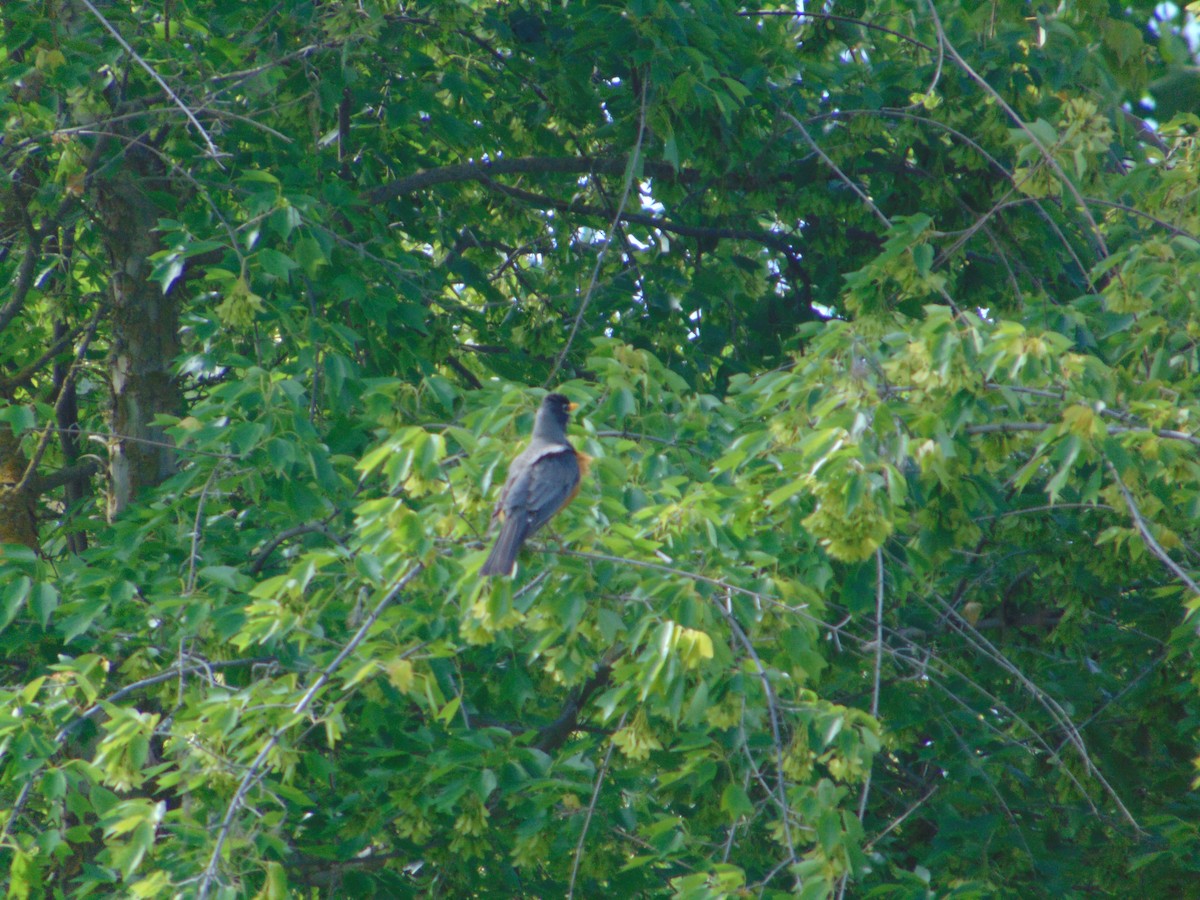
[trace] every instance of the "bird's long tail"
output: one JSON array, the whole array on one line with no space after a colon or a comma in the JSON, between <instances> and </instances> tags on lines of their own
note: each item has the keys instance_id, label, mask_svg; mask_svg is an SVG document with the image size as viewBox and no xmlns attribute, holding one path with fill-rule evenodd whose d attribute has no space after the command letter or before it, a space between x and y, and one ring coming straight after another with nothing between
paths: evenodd
<instances>
[{"instance_id":1,"label":"bird's long tail","mask_svg":"<svg viewBox=\"0 0 1200 900\"><path fill-rule=\"evenodd\" d=\"M512 573L517 555L525 539L524 528L517 517L509 517L503 522L500 532L486 561L480 570L480 574L485 576L508 575Z\"/></svg>"}]
</instances>

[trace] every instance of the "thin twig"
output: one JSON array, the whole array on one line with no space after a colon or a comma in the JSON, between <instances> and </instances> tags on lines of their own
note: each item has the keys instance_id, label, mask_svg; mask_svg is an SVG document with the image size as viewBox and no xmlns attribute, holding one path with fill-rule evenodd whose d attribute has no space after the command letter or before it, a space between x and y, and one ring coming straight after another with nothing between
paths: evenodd
<instances>
[{"instance_id":1,"label":"thin twig","mask_svg":"<svg viewBox=\"0 0 1200 900\"><path fill-rule=\"evenodd\" d=\"M0 377L0 393L5 393L17 386L23 385L31 380L55 357L77 338L89 326L85 323L65 333L59 338L37 359L11 375Z\"/></svg>"},{"instance_id":2,"label":"thin twig","mask_svg":"<svg viewBox=\"0 0 1200 900\"><path fill-rule=\"evenodd\" d=\"M1040 422L999 422L964 426L963 433L972 434L1020 433L1025 432L1038 433L1046 431L1056 426L1050 423ZM1182 441L1200 447L1200 436L1170 429L1155 429L1147 427L1107 426L1106 431L1108 435L1131 434L1140 434L1153 435L1165 439Z\"/></svg>"},{"instance_id":3,"label":"thin twig","mask_svg":"<svg viewBox=\"0 0 1200 900\"><path fill-rule=\"evenodd\" d=\"M341 46L341 42L329 42L320 44L310 44L253 68L227 73L221 73L210 76L209 80L214 83L244 80L297 59L303 59L315 51L322 49L336 49Z\"/></svg>"},{"instance_id":4,"label":"thin twig","mask_svg":"<svg viewBox=\"0 0 1200 900\"><path fill-rule=\"evenodd\" d=\"M625 430L602 430L595 432L595 436L599 438L616 438L657 443L666 446L677 446L677 442L672 439L662 438L654 435L632 432Z\"/></svg>"},{"instance_id":5,"label":"thin twig","mask_svg":"<svg viewBox=\"0 0 1200 900\"><path fill-rule=\"evenodd\" d=\"M922 806L937 792L939 785L934 784L925 794L906 809L901 815L894 819L877 835L865 843L864 850L869 851L880 840L899 826Z\"/></svg>"},{"instance_id":6,"label":"thin twig","mask_svg":"<svg viewBox=\"0 0 1200 900\"><path fill-rule=\"evenodd\" d=\"M769 676L763 663L756 650L738 621L724 604L716 601L712 604L722 614L734 635L754 664L764 690L776 758L778 803L781 809L780 819L783 826L783 834L789 854L789 862L793 863L797 861L796 853L791 831L790 814L786 789L786 775L784 769L784 755L776 696Z\"/></svg>"},{"instance_id":7,"label":"thin twig","mask_svg":"<svg viewBox=\"0 0 1200 900\"><path fill-rule=\"evenodd\" d=\"M947 36L933 0L927 0L927 6L937 33L939 43L969 78L981 87L1038 149L1045 163L1050 166L1072 196L1091 227L1091 233L1101 257L1109 256L1106 244L1098 226L1086 204L1086 200L1075 185L1069 178L1048 148L1044 146L1032 129L1025 123L1010 104L980 75L974 70L958 52Z\"/></svg>"},{"instance_id":8,"label":"thin twig","mask_svg":"<svg viewBox=\"0 0 1200 900\"><path fill-rule=\"evenodd\" d=\"M613 234L619 226L631 190L641 154L646 122L646 101L649 78L643 78L640 102L638 129L634 148L629 161L621 194L612 222L598 250L588 285L580 302L579 307L566 341L543 386L549 388L560 370L572 346L598 281L601 265L611 243Z\"/></svg>"},{"instance_id":9,"label":"thin twig","mask_svg":"<svg viewBox=\"0 0 1200 900\"><path fill-rule=\"evenodd\" d=\"M1200 587L1184 569L1172 559L1155 538L1133 497L1112 461L1105 459L1106 463L1122 495L1136 529L1149 549L1167 568L1176 577L1185 584L1195 597L1200 598ZM1200 633L1200 623L1197 623L1197 633Z\"/></svg>"},{"instance_id":10,"label":"thin twig","mask_svg":"<svg viewBox=\"0 0 1200 900\"><path fill-rule=\"evenodd\" d=\"M582 858L585 841L598 801L599 795L616 745L610 740L600 769L597 775L592 794L576 848L569 881L568 900L573 900L578 873ZM627 717L627 713L623 713L617 727L618 731L623 727Z\"/></svg>"},{"instance_id":11,"label":"thin twig","mask_svg":"<svg viewBox=\"0 0 1200 900\"><path fill-rule=\"evenodd\" d=\"M882 548L877 548L875 553L877 578L875 631L876 653L875 658L872 696L870 712L872 717L877 719L879 714L879 707L881 676L883 633L884 573Z\"/></svg>"},{"instance_id":12,"label":"thin twig","mask_svg":"<svg viewBox=\"0 0 1200 900\"><path fill-rule=\"evenodd\" d=\"M813 18L827 21L851 24L890 35L931 53L935 52L936 48L917 39L898 31L853 17L795 10L754 10L737 12L737 15L743 17L765 17L772 16L793 18L798 17Z\"/></svg>"},{"instance_id":13,"label":"thin twig","mask_svg":"<svg viewBox=\"0 0 1200 900\"><path fill-rule=\"evenodd\" d=\"M240 810L252 786L265 775L264 762L283 736L296 722L288 721L274 731L246 770L227 808L217 834L213 850L208 863L200 877L197 892L200 900L207 897L215 879L224 844L232 828L235 817ZM293 715L298 716L304 713L317 694L329 681L345 659L357 648L382 613L400 593L424 568L424 563L418 563L396 582L367 617L351 639L327 666L292 709Z\"/></svg>"},{"instance_id":14,"label":"thin twig","mask_svg":"<svg viewBox=\"0 0 1200 900\"><path fill-rule=\"evenodd\" d=\"M883 633L884 569L883 554L881 546L875 552L877 585L876 590L876 605L872 693L870 710L872 717L878 719L883 653ZM865 822L866 811L869 798L873 768L867 770L860 795L858 810L859 823ZM841 877L838 892L838 900L844 897L849 881L849 872Z\"/></svg>"},{"instance_id":15,"label":"thin twig","mask_svg":"<svg viewBox=\"0 0 1200 900\"><path fill-rule=\"evenodd\" d=\"M811 135L803 123L790 113L783 111L782 116L794 126L812 149L826 166L854 193L881 222L886 228L891 228L891 221L876 205L861 187L842 170L832 158L828 156Z\"/></svg>"},{"instance_id":16,"label":"thin twig","mask_svg":"<svg viewBox=\"0 0 1200 900\"><path fill-rule=\"evenodd\" d=\"M964 618L941 596L935 593L931 595L947 614L946 618L968 642L1015 678L1031 697L1048 712L1065 734L1083 762L1088 773L1099 782L1123 816L1139 834L1143 829L1116 791L1094 763L1081 734L1069 715L1058 702L1037 684Z\"/></svg>"},{"instance_id":17,"label":"thin twig","mask_svg":"<svg viewBox=\"0 0 1200 900\"><path fill-rule=\"evenodd\" d=\"M135 692L173 679L184 673L195 673L217 669L274 663L274 657L196 663L182 669L175 667L130 684L114 692L103 700L96 703L62 727L54 737L55 751L32 772L27 772L25 784L15 800L3 827L0 831L0 842L8 837L23 809L33 786L38 782L37 772L60 752L63 744L73 731L102 711L104 706L116 703Z\"/></svg>"},{"instance_id":18,"label":"thin twig","mask_svg":"<svg viewBox=\"0 0 1200 900\"><path fill-rule=\"evenodd\" d=\"M181 109L207 145L210 156L215 159L225 155L215 145L205 129L190 110L156 71L132 47L121 35L118 31L89 0L81 0L82 4L91 12L122 47L152 78L166 93L171 100Z\"/></svg>"},{"instance_id":19,"label":"thin twig","mask_svg":"<svg viewBox=\"0 0 1200 900\"><path fill-rule=\"evenodd\" d=\"M886 228L891 229L892 223L889 217L883 213L866 192L844 172L838 164L820 147L804 125L799 119L786 111L782 111L781 115L795 127L816 154L855 194L880 221ZM937 291L955 313L959 313L958 305L943 286ZM910 247L908 253L913 252Z\"/></svg>"},{"instance_id":20,"label":"thin twig","mask_svg":"<svg viewBox=\"0 0 1200 900\"><path fill-rule=\"evenodd\" d=\"M1012 516L1044 512L1056 512L1073 509L1103 511L1114 511L1114 507L1101 503L1059 503L1057 504L1044 504L1035 506L1016 508L999 513L974 516L974 521L979 522L1007 518Z\"/></svg>"},{"instance_id":21,"label":"thin twig","mask_svg":"<svg viewBox=\"0 0 1200 900\"><path fill-rule=\"evenodd\" d=\"M209 490L218 473L218 467L214 466L205 482L198 499L197 508L194 520L189 557L188 576L183 596L189 596L193 591L195 586L196 572L196 565L199 553L199 547L201 535L201 522L204 508Z\"/></svg>"},{"instance_id":22,"label":"thin twig","mask_svg":"<svg viewBox=\"0 0 1200 900\"><path fill-rule=\"evenodd\" d=\"M1079 723L1078 728L1081 732L1100 717L1106 710L1120 702L1130 693L1153 671L1166 661L1168 654L1162 652L1129 681L1115 694L1109 697L1101 704L1085 719ZM1059 752L1065 745L1065 741L1059 745Z\"/></svg>"},{"instance_id":23,"label":"thin twig","mask_svg":"<svg viewBox=\"0 0 1200 900\"><path fill-rule=\"evenodd\" d=\"M40 438L36 449L29 461L19 481L13 489L14 493L19 494L24 491L35 477L36 470L48 446L51 435L59 431L56 424L63 411L64 405L71 394L67 389L93 338L100 319L107 308L104 304L98 304L89 321L72 363L63 379L55 405L54 416L47 424Z\"/></svg>"}]
</instances>

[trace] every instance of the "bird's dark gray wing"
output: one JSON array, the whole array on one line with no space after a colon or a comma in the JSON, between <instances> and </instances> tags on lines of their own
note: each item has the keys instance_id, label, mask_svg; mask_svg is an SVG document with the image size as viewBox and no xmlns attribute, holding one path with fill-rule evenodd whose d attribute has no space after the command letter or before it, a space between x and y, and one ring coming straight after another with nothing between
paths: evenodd
<instances>
[{"instance_id":1,"label":"bird's dark gray wing","mask_svg":"<svg viewBox=\"0 0 1200 900\"><path fill-rule=\"evenodd\" d=\"M521 486L526 514L526 524L525 537L531 536L551 519L574 494L578 488L581 476L578 458L573 448L566 446L550 450L542 455L531 464ZM510 491L510 511L520 508L515 502Z\"/></svg>"}]
</instances>

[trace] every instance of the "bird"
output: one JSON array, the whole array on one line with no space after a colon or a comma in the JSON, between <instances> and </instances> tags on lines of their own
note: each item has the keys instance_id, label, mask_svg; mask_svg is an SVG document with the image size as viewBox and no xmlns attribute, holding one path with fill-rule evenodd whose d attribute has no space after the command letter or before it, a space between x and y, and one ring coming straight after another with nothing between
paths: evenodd
<instances>
[{"instance_id":1,"label":"bird","mask_svg":"<svg viewBox=\"0 0 1200 900\"><path fill-rule=\"evenodd\" d=\"M576 450L567 438L566 429L570 412L578 407L561 393L550 393L544 397L536 415L529 445L513 460L497 503L493 517L501 519L501 530L479 574L487 576L510 575L521 546L577 495L591 460L587 455Z\"/></svg>"}]
</instances>

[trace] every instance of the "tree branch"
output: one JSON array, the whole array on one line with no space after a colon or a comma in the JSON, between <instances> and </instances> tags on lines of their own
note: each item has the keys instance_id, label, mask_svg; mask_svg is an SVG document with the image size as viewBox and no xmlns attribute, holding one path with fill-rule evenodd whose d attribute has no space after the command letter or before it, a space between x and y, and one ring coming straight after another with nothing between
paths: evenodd
<instances>
[{"instance_id":1,"label":"tree branch","mask_svg":"<svg viewBox=\"0 0 1200 900\"><path fill-rule=\"evenodd\" d=\"M621 195L610 225L605 233L603 241L596 254L591 275L565 343L542 387L549 388L570 351L598 280L601 266L611 244L613 234L621 222L633 183L634 175L642 156L642 144L645 131L646 93L647 80L643 79L638 128L634 149L625 172Z\"/></svg>"},{"instance_id":2,"label":"tree branch","mask_svg":"<svg viewBox=\"0 0 1200 900\"><path fill-rule=\"evenodd\" d=\"M1148 548L1166 567L1171 573L1186 585L1196 599L1200 599L1200 587L1184 569L1172 559L1155 538L1131 493L1111 460L1105 461L1121 493L1136 528ZM1200 622L1195 628L1200 635Z\"/></svg>"},{"instance_id":3,"label":"tree branch","mask_svg":"<svg viewBox=\"0 0 1200 900\"><path fill-rule=\"evenodd\" d=\"M598 802L599 794L608 770L612 755L615 749L615 744L610 740L593 788L592 794L575 851L569 882L567 900L573 900L578 873L582 858L586 836ZM618 725L618 730L623 727L627 714L623 714Z\"/></svg>"},{"instance_id":4,"label":"tree branch","mask_svg":"<svg viewBox=\"0 0 1200 900\"><path fill-rule=\"evenodd\" d=\"M32 772L28 771L24 786L16 799L0 834L0 840L7 838L21 813L33 787L37 782L36 774L45 763L54 758L61 752L63 744L73 731L102 712L105 705L119 702L129 695L148 687L163 683L188 674L197 674L219 669L268 664L277 662L272 656L262 658L199 662L182 667L176 666L154 675L130 684L116 691L101 701L94 704L60 729L54 739L55 748L50 757Z\"/></svg>"},{"instance_id":5,"label":"tree branch","mask_svg":"<svg viewBox=\"0 0 1200 900\"><path fill-rule=\"evenodd\" d=\"M608 686L611 674L611 665L601 663L593 675L568 700L559 716L552 722L540 729L532 746L548 754L560 747L577 727L579 715L595 693Z\"/></svg>"},{"instance_id":6,"label":"tree branch","mask_svg":"<svg viewBox=\"0 0 1200 900\"><path fill-rule=\"evenodd\" d=\"M1051 167L1064 187L1074 198L1081 212L1091 226L1091 234L1097 250L1102 258L1107 258L1109 254L1102 234L1086 204L1085 199L1050 151L1004 98L980 75L968 64L948 38L933 0L927 0L926 4L937 32L938 42L964 73L982 89L1026 136L1038 150L1044 162Z\"/></svg>"},{"instance_id":7,"label":"tree branch","mask_svg":"<svg viewBox=\"0 0 1200 900\"><path fill-rule=\"evenodd\" d=\"M344 540L330 528L327 521L322 521L302 524L286 530L272 538L256 557L248 572L252 576L257 576L261 571L267 560L280 545L292 538L315 532L322 534L342 547L346 546Z\"/></svg>"},{"instance_id":8,"label":"tree branch","mask_svg":"<svg viewBox=\"0 0 1200 900\"><path fill-rule=\"evenodd\" d=\"M795 10L754 10L752 11L741 11L736 14L741 17L765 17L772 16L794 18L801 17L856 25L860 27L890 35L931 53L937 52L937 48L898 31L853 17Z\"/></svg>"},{"instance_id":9,"label":"tree branch","mask_svg":"<svg viewBox=\"0 0 1200 900\"><path fill-rule=\"evenodd\" d=\"M621 175L627 170L629 162L627 157L604 157L565 156L561 157L524 157L477 161L420 171L409 176L386 183L368 191L365 196L368 204L378 204L440 184L474 180L486 180L494 176L512 174ZM643 172L651 176L672 180L694 181L699 179L698 173L676 172L668 163L643 160Z\"/></svg>"},{"instance_id":10,"label":"tree branch","mask_svg":"<svg viewBox=\"0 0 1200 900\"><path fill-rule=\"evenodd\" d=\"M213 850L208 863L200 877L197 892L200 900L207 897L215 881L224 844L232 828L235 817L242 807L250 790L265 774L264 764L285 732L295 725L295 721L289 721L274 731L247 768L227 808L217 834ZM326 685L343 662L361 643L382 613L411 581L424 570L424 563L418 563L400 578L378 603L349 641L321 673L292 709L294 717L303 714L321 689Z\"/></svg>"},{"instance_id":11,"label":"tree branch","mask_svg":"<svg viewBox=\"0 0 1200 900\"><path fill-rule=\"evenodd\" d=\"M88 458L76 465L59 469L47 475L39 475L33 486L35 493L39 495L46 493L77 479L88 478L96 474L101 470L102 466L98 459Z\"/></svg>"},{"instance_id":12,"label":"tree branch","mask_svg":"<svg viewBox=\"0 0 1200 900\"><path fill-rule=\"evenodd\" d=\"M624 212L619 221L642 225L682 236L719 240L746 240L776 249L790 255L796 251L793 243L784 236L756 230L687 225L673 222L667 219L639 213ZM571 214L596 216L611 220L614 211L603 207L560 200L526 190L510 187L483 178L484 183L498 192L541 208L547 208Z\"/></svg>"},{"instance_id":13,"label":"tree branch","mask_svg":"<svg viewBox=\"0 0 1200 900\"><path fill-rule=\"evenodd\" d=\"M165 91L167 95L184 113L187 118L203 139L213 160L225 155L217 149L210 136L191 111L175 93L158 73L132 47L117 30L92 3L91 0L80 0L90 13L98 19L103 26L140 67L144 69L159 86Z\"/></svg>"}]
</instances>

